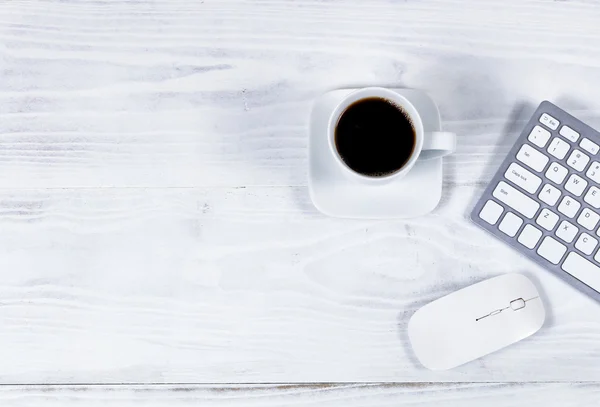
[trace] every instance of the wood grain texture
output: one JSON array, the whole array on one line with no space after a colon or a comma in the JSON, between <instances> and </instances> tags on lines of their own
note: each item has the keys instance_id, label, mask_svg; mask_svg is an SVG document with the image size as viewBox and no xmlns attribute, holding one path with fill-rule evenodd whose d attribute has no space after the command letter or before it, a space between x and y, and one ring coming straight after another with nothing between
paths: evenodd
<instances>
[{"instance_id":1,"label":"wood grain texture","mask_svg":"<svg viewBox=\"0 0 600 407\"><path fill-rule=\"evenodd\" d=\"M593 1L377 1L194 0L86 1L14 0L0 2L0 362L0 383L181 383L384 381L419 382L410 386L255 387L233 390L226 387L152 388L0 387L2 405L137 404L189 405L199 399L214 404L366 404L425 405L441 400L447 405L482 405L492 397L502 405L593 405L598 399L598 384L421 384L427 382L600 381L600 315L597 304L472 226L465 216L535 106L548 98L594 126L600 128L600 32L597 28L600 10ZM312 100L327 89L364 85L403 86L426 89L440 105L445 129L459 133L459 151L445 162L444 200L434 214L410 221L351 221L325 218L313 209L306 190L307 123ZM413 311L427 302L482 279L511 271L527 272L542 288L550 314L541 333L508 349L449 372L432 373L417 365L408 345L405 325Z\"/></svg>"},{"instance_id":2,"label":"wood grain texture","mask_svg":"<svg viewBox=\"0 0 600 407\"><path fill-rule=\"evenodd\" d=\"M414 2L382 1L294 1L190 0L83 2L13 0L0 3L0 187L182 186L306 185L307 122L312 101L322 92L338 87L366 85L395 85L426 89L439 102L446 129L459 133L459 147L446 181L467 184L490 178L488 163L499 164L498 152L506 151L512 141L509 122L512 112L524 104L529 111L547 97L594 125L600 125L597 91L600 86L600 31L596 29L600 8L585 2L504 1L492 2L437 0Z\"/></svg>"},{"instance_id":3,"label":"wood grain texture","mask_svg":"<svg viewBox=\"0 0 600 407\"><path fill-rule=\"evenodd\" d=\"M141 382L166 383L360 381L587 381L600 379L600 315L597 304L546 271L540 269L468 222L464 211L482 191L463 186L448 189L440 207L432 215L409 221L358 221L327 218L312 209L305 187L255 187L249 188L24 190L0 193L0 343L0 383L102 383ZM475 282L506 272L525 272L538 283L548 304L549 318L544 329L531 338L484 359L447 372L434 373L421 368L410 351L405 324L418 306Z\"/></svg>"},{"instance_id":4,"label":"wood grain texture","mask_svg":"<svg viewBox=\"0 0 600 407\"><path fill-rule=\"evenodd\" d=\"M445 407L475 407L496 405L506 407L555 407L596 406L600 397L600 387L597 383L589 384L561 384L557 383L511 384L492 383L480 384L446 384L416 383L405 385L375 384L363 384L275 385L244 385L232 387L222 386L65 386L3 386L0 390L0 404L14 407L64 407L81 406L126 407L143 405L149 407L167 406L172 407L201 406L329 406L333 407L392 406L424 406L441 405Z\"/></svg>"}]
</instances>

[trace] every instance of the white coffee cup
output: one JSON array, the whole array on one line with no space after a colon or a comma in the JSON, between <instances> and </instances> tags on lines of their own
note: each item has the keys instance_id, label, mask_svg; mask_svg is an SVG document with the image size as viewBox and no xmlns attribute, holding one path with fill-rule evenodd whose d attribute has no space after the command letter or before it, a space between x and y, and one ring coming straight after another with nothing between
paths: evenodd
<instances>
[{"instance_id":1,"label":"white coffee cup","mask_svg":"<svg viewBox=\"0 0 600 407\"><path fill-rule=\"evenodd\" d=\"M337 104L329 118L328 129L328 140L329 148L338 164L346 175L358 181L365 183L381 183L405 177L418 160L441 158L455 151L456 145L456 134L448 132L424 132L421 116L411 101L405 97L389 89L376 87L369 87L356 90L346 96ZM401 168L389 174L382 176L370 176L359 173L348 167L340 155L335 144L335 133L336 127L342 115L352 105L360 100L378 98L386 100L401 110L413 124L414 134L399 134L398 137L414 137L414 147L411 155Z\"/></svg>"}]
</instances>

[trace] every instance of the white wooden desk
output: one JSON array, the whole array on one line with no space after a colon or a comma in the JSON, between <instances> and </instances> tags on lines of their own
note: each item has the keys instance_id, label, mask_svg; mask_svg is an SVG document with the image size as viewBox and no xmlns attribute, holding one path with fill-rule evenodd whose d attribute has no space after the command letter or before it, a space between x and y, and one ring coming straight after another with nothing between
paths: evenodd
<instances>
[{"instance_id":1,"label":"white wooden desk","mask_svg":"<svg viewBox=\"0 0 600 407\"><path fill-rule=\"evenodd\" d=\"M340 406L401 405L490 406L527 405L531 407L600 405L600 305L528 261L469 223L467 214L535 106L545 98L600 129L600 6L594 1L471 1L113 0L99 1L5 0L0 3L0 384L0 405L148 405L331 405ZM329 89L370 84L426 89L440 105L445 129L459 133L458 153L446 160L443 202L431 215L408 221L358 221L327 218L314 210L307 193L307 118L313 98ZM525 272L541 286L549 307L548 323L537 335L506 350L448 372L433 373L417 365L405 337L408 318L420 305L474 282L511 271Z\"/></svg>"}]
</instances>

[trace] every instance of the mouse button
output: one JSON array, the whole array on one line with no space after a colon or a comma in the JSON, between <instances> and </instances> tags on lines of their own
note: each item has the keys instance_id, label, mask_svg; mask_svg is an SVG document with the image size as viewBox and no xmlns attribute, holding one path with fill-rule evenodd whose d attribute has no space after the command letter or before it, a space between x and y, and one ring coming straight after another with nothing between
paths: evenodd
<instances>
[{"instance_id":1,"label":"mouse button","mask_svg":"<svg viewBox=\"0 0 600 407\"><path fill-rule=\"evenodd\" d=\"M515 277L511 283L511 291L512 295L514 295L513 299L517 298L521 298L526 299L533 298L539 296L538 290L534 283L527 277L521 274L513 274L514 278Z\"/></svg>"},{"instance_id":2,"label":"mouse button","mask_svg":"<svg viewBox=\"0 0 600 407\"><path fill-rule=\"evenodd\" d=\"M516 311L521 309L525 307L526 305L525 301L521 298L519 298L510 302L510 306L513 311Z\"/></svg>"},{"instance_id":3,"label":"mouse button","mask_svg":"<svg viewBox=\"0 0 600 407\"><path fill-rule=\"evenodd\" d=\"M546 312L543 301L539 297L534 299L528 300L525 308L515 315L522 315L527 322L530 327L536 331L541 328L544 324L546 317Z\"/></svg>"},{"instance_id":4,"label":"mouse button","mask_svg":"<svg viewBox=\"0 0 600 407\"><path fill-rule=\"evenodd\" d=\"M507 294L509 294L514 297L511 299L522 298L529 298L537 295L537 288L529 278L524 275L515 273L506 274L496 278L497 279L497 283L494 288L496 290L501 290Z\"/></svg>"},{"instance_id":5,"label":"mouse button","mask_svg":"<svg viewBox=\"0 0 600 407\"><path fill-rule=\"evenodd\" d=\"M474 286L478 289L474 296L470 300L478 307L481 312L484 308L488 312L509 306L510 301L520 298L524 298L529 293L528 280L518 274L506 274L487 280ZM526 288L522 289L524 285Z\"/></svg>"}]
</instances>

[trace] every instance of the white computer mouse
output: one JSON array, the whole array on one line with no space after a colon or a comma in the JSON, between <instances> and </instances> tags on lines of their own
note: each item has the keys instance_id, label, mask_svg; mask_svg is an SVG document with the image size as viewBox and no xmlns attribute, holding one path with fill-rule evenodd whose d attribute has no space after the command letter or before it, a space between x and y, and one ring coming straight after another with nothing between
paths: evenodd
<instances>
[{"instance_id":1,"label":"white computer mouse","mask_svg":"<svg viewBox=\"0 0 600 407\"><path fill-rule=\"evenodd\" d=\"M411 318L408 325L408 333L415 355L424 366L433 370L444 370L453 368L491 353L531 336L541 328L545 320L545 309L537 289L528 278L520 274L505 274L467 287L437 300L419 309Z\"/></svg>"}]
</instances>

